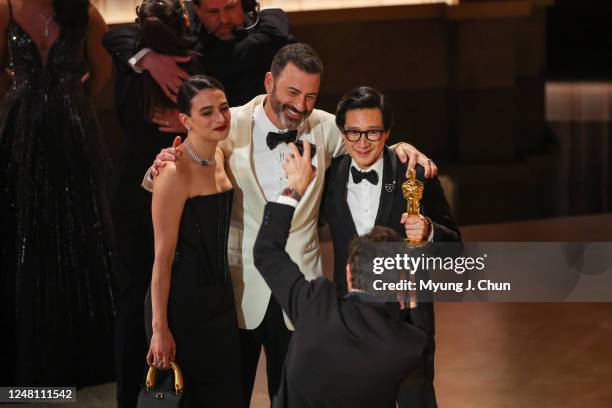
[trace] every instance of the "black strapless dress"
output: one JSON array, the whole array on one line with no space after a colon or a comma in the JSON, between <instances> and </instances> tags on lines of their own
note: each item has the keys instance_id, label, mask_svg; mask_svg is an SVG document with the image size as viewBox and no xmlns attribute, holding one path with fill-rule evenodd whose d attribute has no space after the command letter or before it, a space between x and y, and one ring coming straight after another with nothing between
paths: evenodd
<instances>
[{"instance_id":1,"label":"black strapless dress","mask_svg":"<svg viewBox=\"0 0 612 408\"><path fill-rule=\"evenodd\" d=\"M45 66L31 37L11 18L7 33L11 87L0 105L0 291L2 339L7 344L0 354L0 384L26 386L83 386L112 381L112 333L114 314L111 280L111 230L106 181L110 162L101 141L101 134L93 107L82 89L81 78L85 70L85 33L63 29L51 48Z\"/></svg>"},{"instance_id":2,"label":"black strapless dress","mask_svg":"<svg viewBox=\"0 0 612 408\"><path fill-rule=\"evenodd\" d=\"M223 408L241 407L240 358L239 333L237 324L231 277L229 273L227 258L227 243L233 195L231 190L223 193L194 197L187 200L182 214L175 258L172 270L171 284L168 305L168 323L176 343L176 361L183 372L185 383L185 408L225 407ZM151 324L152 318L150 288L145 303L145 325L149 341L152 334Z\"/></svg>"}]
</instances>

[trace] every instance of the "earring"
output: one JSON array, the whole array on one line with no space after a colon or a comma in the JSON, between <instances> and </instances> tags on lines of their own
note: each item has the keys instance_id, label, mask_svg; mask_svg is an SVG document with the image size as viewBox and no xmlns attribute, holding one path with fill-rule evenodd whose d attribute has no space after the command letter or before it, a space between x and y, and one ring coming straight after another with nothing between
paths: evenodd
<instances>
[{"instance_id":1,"label":"earring","mask_svg":"<svg viewBox=\"0 0 612 408\"><path fill-rule=\"evenodd\" d=\"M193 128L189 127L187 127L187 130L190 132L194 131L193 130Z\"/></svg>"}]
</instances>

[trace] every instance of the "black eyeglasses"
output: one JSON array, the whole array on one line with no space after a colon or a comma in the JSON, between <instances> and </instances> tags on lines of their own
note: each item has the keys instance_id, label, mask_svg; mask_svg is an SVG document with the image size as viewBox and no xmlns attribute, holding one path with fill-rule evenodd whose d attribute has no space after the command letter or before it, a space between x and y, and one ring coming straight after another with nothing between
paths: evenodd
<instances>
[{"instance_id":1,"label":"black eyeglasses","mask_svg":"<svg viewBox=\"0 0 612 408\"><path fill-rule=\"evenodd\" d=\"M380 140L385 131L380 129L363 131L357 130L352 130L354 129L349 130L343 129L343 133L346 137L348 141L352 142L356 142L360 140L363 134L365 135L367 140L372 141L370 142L375 142Z\"/></svg>"}]
</instances>

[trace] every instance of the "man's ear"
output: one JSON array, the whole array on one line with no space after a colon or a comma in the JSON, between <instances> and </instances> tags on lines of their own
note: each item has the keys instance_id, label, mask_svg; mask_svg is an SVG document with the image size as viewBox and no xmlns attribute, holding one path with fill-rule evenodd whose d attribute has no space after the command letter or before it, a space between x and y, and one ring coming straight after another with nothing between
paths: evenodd
<instances>
[{"instance_id":1,"label":"man's ear","mask_svg":"<svg viewBox=\"0 0 612 408\"><path fill-rule=\"evenodd\" d=\"M265 76L264 82L265 90L266 88L266 92L269 96L272 92L274 83L274 78L271 72L267 72Z\"/></svg>"}]
</instances>

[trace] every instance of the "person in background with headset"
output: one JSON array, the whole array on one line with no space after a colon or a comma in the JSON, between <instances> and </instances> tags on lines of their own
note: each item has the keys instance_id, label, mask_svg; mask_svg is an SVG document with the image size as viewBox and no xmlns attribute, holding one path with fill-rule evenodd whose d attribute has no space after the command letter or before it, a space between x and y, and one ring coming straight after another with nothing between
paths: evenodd
<instances>
[{"instance_id":1,"label":"person in background with headset","mask_svg":"<svg viewBox=\"0 0 612 408\"><path fill-rule=\"evenodd\" d=\"M282 46L294 42L286 13L280 9L267 9L260 12L258 0L195 0L184 2L190 17L191 33L198 39L194 50L204 56L204 73L220 80L225 88L230 106L241 106L256 96L265 92L262 79L269 68L273 57ZM167 97L175 101L180 84L190 76L178 65L189 58L182 56L164 55L152 51L148 48L138 48L138 26L113 28L105 37L105 46L114 58L122 60L138 73L146 71L153 77ZM177 118L177 112L166 112L154 119L166 131L173 133L179 130L184 131Z\"/></svg>"}]
</instances>

